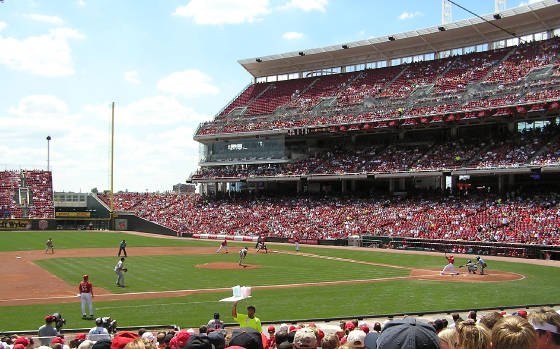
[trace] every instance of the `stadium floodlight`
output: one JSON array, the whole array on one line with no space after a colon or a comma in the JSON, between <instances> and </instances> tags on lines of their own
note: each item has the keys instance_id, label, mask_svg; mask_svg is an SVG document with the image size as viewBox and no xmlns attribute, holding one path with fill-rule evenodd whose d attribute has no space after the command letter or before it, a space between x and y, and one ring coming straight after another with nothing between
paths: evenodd
<instances>
[{"instance_id":1,"label":"stadium floodlight","mask_svg":"<svg viewBox=\"0 0 560 349\"><path fill-rule=\"evenodd\" d=\"M446 31L446 28L442 26L440 26L438 27L439 31L444 32L442 31Z\"/></svg>"},{"instance_id":2,"label":"stadium floodlight","mask_svg":"<svg viewBox=\"0 0 560 349\"><path fill-rule=\"evenodd\" d=\"M389 36L388 39L390 41L395 41L395 37L393 36Z\"/></svg>"},{"instance_id":3,"label":"stadium floodlight","mask_svg":"<svg viewBox=\"0 0 560 349\"><path fill-rule=\"evenodd\" d=\"M350 47L346 44L343 44L342 47L343 49L347 49Z\"/></svg>"},{"instance_id":4,"label":"stadium floodlight","mask_svg":"<svg viewBox=\"0 0 560 349\"><path fill-rule=\"evenodd\" d=\"M258 58L256 58L256 62L260 62L258 63L262 62L262 59Z\"/></svg>"},{"instance_id":5,"label":"stadium floodlight","mask_svg":"<svg viewBox=\"0 0 560 349\"><path fill-rule=\"evenodd\" d=\"M305 56L305 53L302 51L300 51L299 54L301 56Z\"/></svg>"},{"instance_id":6,"label":"stadium floodlight","mask_svg":"<svg viewBox=\"0 0 560 349\"><path fill-rule=\"evenodd\" d=\"M494 14L493 17L494 19L498 20L502 18L500 14Z\"/></svg>"}]
</instances>

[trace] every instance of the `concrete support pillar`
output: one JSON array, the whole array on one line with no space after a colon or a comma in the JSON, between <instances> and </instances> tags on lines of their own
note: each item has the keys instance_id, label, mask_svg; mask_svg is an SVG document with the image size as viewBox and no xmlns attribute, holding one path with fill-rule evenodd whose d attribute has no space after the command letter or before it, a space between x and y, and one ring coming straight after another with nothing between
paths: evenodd
<instances>
[{"instance_id":1,"label":"concrete support pillar","mask_svg":"<svg viewBox=\"0 0 560 349\"><path fill-rule=\"evenodd\" d=\"M353 180L349 183L351 183L351 192L355 192L356 190L356 183L357 181L355 180Z\"/></svg>"},{"instance_id":2,"label":"concrete support pillar","mask_svg":"<svg viewBox=\"0 0 560 349\"><path fill-rule=\"evenodd\" d=\"M509 133L514 133L516 131L515 126L516 128L516 123L514 122L508 122L507 125Z\"/></svg>"},{"instance_id":3,"label":"concrete support pillar","mask_svg":"<svg viewBox=\"0 0 560 349\"><path fill-rule=\"evenodd\" d=\"M406 185L405 178L399 178L399 191L405 191L406 189Z\"/></svg>"},{"instance_id":4,"label":"concrete support pillar","mask_svg":"<svg viewBox=\"0 0 560 349\"><path fill-rule=\"evenodd\" d=\"M455 126L450 129L450 134L451 138L456 138L457 136L458 130L459 129Z\"/></svg>"},{"instance_id":5,"label":"concrete support pillar","mask_svg":"<svg viewBox=\"0 0 560 349\"><path fill-rule=\"evenodd\" d=\"M404 140L405 136L405 133L407 133L403 130L399 132L398 137L399 140Z\"/></svg>"},{"instance_id":6,"label":"concrete support pillar","mask_svg":"<svg viewBox=\"0 0 560 349\"><path fill-rule=\"evenodd\" d=\"M451 176L451 192L454 193L458 190L457 189L458 176L454 175L456 176ZM445 182L444 185L445 187Z\"/></svg>"},{"instance_id":7,"label":"concrete support pillar","mask_svg":"<svg viewBox=\"0 0 560 349\"><path fill-rule=\"evenodd\" d=\"M341 183L341 191L343 194L347 192L347 180L342 180Z\"/></svg>"},{"instance_id":8,"label":"concrete support pillar","mask_svg":"<svg viewBox=\"0 0 560 349\"><path fill-rule=\"evenodd\" d=\"M301 180L300 179L297 183L297 192L298 194L302 193L303 189L303 185Z\"/></svg>"},{"instance_id":9,"label":"concrete support pillar","mask_svg":"<svg viewBox=\"0 0 560 349\"><path fill-rule=\"evenodd\" d=\"M389 192L392 193L394 192L394 180L395 179L391 178L389 180Z\"/></svg>"},{"instance_id":10,"label":"concrete support pillar","mask_svg":"<svg viewBox=\"0 0 560 349\"><path fill-rule=\"evenodd\" d=\"M498 193L501 194L503 193L503 188L504 190L503 186L504 182L503 175L498 175Z\"/></svg>"},{"instance_id":11,"label":"concrete support pillar","mask_svg":"<svg viewBox=\"0 0 560 349\"><path fill-rule=\"evenodd\" d=\"M513 174L509 174L508 177L508 185L510 188L514 187L515 183L515 175Z\"/></svg>"}]
</instances>

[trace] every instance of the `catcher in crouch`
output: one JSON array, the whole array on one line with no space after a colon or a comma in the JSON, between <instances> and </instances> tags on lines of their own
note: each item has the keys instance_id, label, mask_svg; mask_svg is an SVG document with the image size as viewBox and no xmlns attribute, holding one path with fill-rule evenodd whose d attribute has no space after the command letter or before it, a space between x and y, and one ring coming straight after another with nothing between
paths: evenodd
<instances>
[{"instance_id":1,"label":"catcher in crouch","mask_svg":"<svg viewBox=\"0 0 560 349\"><path fill-rule=\"evenodd\" d=\"M264 238L264 236L261 241L257 243L257 248L256 252L257 254L260 250L264 250L266 254L268 251Z\"/></svg>"},{"instance_id":2,"label":"catcher in crouch","mask_svg":"<svg viewBox=\"0 0 560 349\"><path fill-rule=\"evenodd\" d=\"M477 265L474 263L469 259L465 265L458 266L460 267L458 268L466 267L468 271L469 274L476 274L476 273L478 269Z\"/></svg>"}]
</instances>

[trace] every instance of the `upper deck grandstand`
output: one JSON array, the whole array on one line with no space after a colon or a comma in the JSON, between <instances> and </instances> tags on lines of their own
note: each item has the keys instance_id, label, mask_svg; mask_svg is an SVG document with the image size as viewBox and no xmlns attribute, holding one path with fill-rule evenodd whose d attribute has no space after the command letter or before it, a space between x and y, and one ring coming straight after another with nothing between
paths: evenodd
<instances>
[{"instance_id":1,"label":"upper deck grandstand","mask_svg":"<svg viewBox=\"0 0 560 349\"><path fill-rule=\"evenodd\" d=\"M446 181L456 185L459 175L478 176L479 183L501 193L522 183L531 175L555 182L560 160L558 118L560 106L560 3L549 0L475 18L418 30L321 48L242 60L238 62L253 76L254 81L216 115L213 121L201 124L193 137L201 143L200 170L190 176L193 183L202 183L203 194L225 188L279 189L302 192L333 180L336 193L381 187L392 192L422 188L445 189ZM226 186L226 182L240 184Z\"/></svg>"}]
</instances>

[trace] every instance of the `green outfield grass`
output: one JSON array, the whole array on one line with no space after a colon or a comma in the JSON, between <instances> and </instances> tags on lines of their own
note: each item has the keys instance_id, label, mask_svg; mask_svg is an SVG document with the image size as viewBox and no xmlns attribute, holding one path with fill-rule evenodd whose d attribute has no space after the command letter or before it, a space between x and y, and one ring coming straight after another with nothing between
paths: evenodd
<instances>
[{"instance_id":1,"label":"green outfield grass","mask_svg":"<svg viewBox=\"0 0 560 349\"><path fill-rule=\"evenodd\" d=\"M434 281L407 280L362 284L321 286L254 291L252 299L243 302L242 306L252 302L257 308L257 314L264 321L381 314L399 312L416 312L462 308L495 307L541 303L560 303L560 274L558 268L504 262L488 261L489 268L519 273L526 276L524 280L494 283L461 283ZM126 276L127 287L124 292L231 286L236 285L258 285L395 276L402 275L403 270L278 254L261 255L249 254L247 263L263 265L261 269L234 271L222 271L193 269L191 265L216 261L236 261L237 254L211 255L130 257L126 260L130 271ZM119 325L140 325L174 323L184 327L196 327L208 321L216 311L221 313L225 322L231 322L231 304L216 302L221 298L229 296L230 292L147 300L94 302L96 316L109 315L118 320ZM169 240L120 234L91 232L53 233L0 233L0 245L3 249L22 250L21 243L41 249L50 234L58 245L70 247L115 247L124 237L131 246L217 246L217 241ZM124 291L113 287L115 275L112 268L117 258L54 258L36 262L71 284L76 284L84 272L90 274L94 285L105 287L114 292ZM91 321L80 320L79 303L1 307L0 330L17 330L38 328L45 314L60 311L68 321L67 328L94 326ZM346 249L330 249L301 246L303 252L395 265L414 267L441 268L445 263L443 256L409 255ZM293 246L278 245L273 248L293 250ZM461 265L465 259L458 256L457 261ZM72 241L61 241L67 237Z\"/></svg>"},{"instance_id":2,"label":"green outfield grass","mask_svg":"<svg viewBox=\"0 0 560 349\"><path fill-rule=\"evenodd\" d=\"M14 232L0 231L0 251L40 250L45 248L46 239L52 237L55 249L82 248L90 248L113 247L118 250L119 244L121 240L125 239L128 247L161 246L217 246L216 242L198 240L183 240L156 238L119 233L95 231L51 231L47 232L37 231L20 231Z\"/></svg>"}]
</instances>

